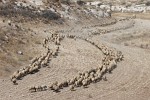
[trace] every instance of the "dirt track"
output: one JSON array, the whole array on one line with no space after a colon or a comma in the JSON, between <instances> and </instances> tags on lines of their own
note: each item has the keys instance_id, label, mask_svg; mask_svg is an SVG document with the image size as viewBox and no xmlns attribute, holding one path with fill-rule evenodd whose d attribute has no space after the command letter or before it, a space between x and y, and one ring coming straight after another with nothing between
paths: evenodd
<instances>
[{"instance_id":1,"label":"dirt track","mask_svg":"<svg viewBox=\"0 0 150 100\"><path fill-rule=\"evenodd\" d=\"M150 37L149 33L150 29L150 21L142 19L126 19L118 21L115 23L111 23L115 19L96 19L92 21L84 20L84 23L71 23L71 25L65 25L60 28L61 25L50 25L41 23L37 24L25 23L21 26L27 29L31 27L32 31L27 31L24 37L28 37L27 41L26 45L22 45L18 44L18 48L17 50L15 49L17 46L14 45L13 52L9 51L5 52L4 49L8 49L11 44L7 44L9 47L4 47L2 52L6 53L7 57L9 53L13 55L11 59L15 59L17 63L21 59L20 63L14 64L18 66L14 68L9 72L5 69L4 73L7 72L7 76L1 74L6 77L1 77L0 82L0 100L38 100L88 100L86 99L95 100L150 100L150 66L150 43L149 39ZM36 56L39 56L41 53L46 52L41 43L42 43L43 39L51 35L50 31L52 30L64 35L71 34L82 37L87 38L96 43L103 44L118 51L121 51L124 56L124 60L118 63L117 64L117 68L114 69L111 74L107 73L104 75L107 77L107 81L102 80L99 82L90 84L87 88L80 87L75 89L75 91L71 91L67 88L62 89L61 92L56 93L51 91L46 91L31 93L29 91L29 87L35 85L49 85L55 81L61 82L69 79L75 76L80 72L86 71L92 68L96 68L102 63L103 53L94 46L87 42L79 39L71 39L65 38L62 42L61 40L60 50L57 57L52 59L47 67L39 69L39 72L25 76L22 80L17 81L19 85L13 85L8 76L17 69L20 69L19 65L23 66L29 64L29 60ZM24 55L17 55L16 51L21 49L24 53ZM52 49L54 44L49 44ZM8 64L7 59L4 63ZM1 53L3 57L6 54ZM121 18L115 17L117 20ZM103 30L105 34L101 34ZM108 22L108 25L103 25ZM10 64L11 67L13 64Z\"/></svg>"}]
</instances>

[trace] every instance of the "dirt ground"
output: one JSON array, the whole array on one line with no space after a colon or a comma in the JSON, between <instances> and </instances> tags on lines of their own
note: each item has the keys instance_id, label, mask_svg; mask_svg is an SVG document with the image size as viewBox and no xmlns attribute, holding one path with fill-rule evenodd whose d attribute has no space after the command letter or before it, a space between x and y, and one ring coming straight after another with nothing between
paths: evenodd
<instances>
[{"instance_id":1,"label":"dirt ground","mask_svg":"<svg viewBox=\"0 0 150 100\"><path fill-rule=\"evenodd\" d=\"M90 15L86 16L80 12L76 12L72 14L80 20L55 20L48 23L43 22L43 20L39 21L34 20L22 22L17 22L12 19L8 17L1 16L0 19L0 86L0 100L150 100L150 19L150 14L137 14L135 18L130 18L133 16L130 14L123 14L117 13L113 14L112 18L96 18ZM57 56L51 60L46 67L42 68L36 73L28 75L17 81L18 85L14 85L10 80L10 76L17 70L31 63L31 59L40 55L47 52L42 45L43 39L50 37L52 33L57 33L63 35L67 35L69 34L82 37L87 38L94 42L98 44L102 44L114 50L121 51L124 57L123 61L117 63L117 67L111 73L107 73L104 75L107 79L88 85L88 88L79 87L74 90L76 91L70 91L68 87L63 89L57 93L49 90L45 91L29 93L29 86L40 85L47 85L51 84L56 81L61 82L67 80L76 76L80 73L84 72L90 69L99 67L102 63L102 60L104 56L103 52L91 44L79 38L75 39L64 38L59 46L59 52ZM56 47L52 42L47 45L52 49ZM103 32L101 31L106 31L105 34L99 34ZM9 21L11 20L11 26Z\"/></svg>"}]
</instances>

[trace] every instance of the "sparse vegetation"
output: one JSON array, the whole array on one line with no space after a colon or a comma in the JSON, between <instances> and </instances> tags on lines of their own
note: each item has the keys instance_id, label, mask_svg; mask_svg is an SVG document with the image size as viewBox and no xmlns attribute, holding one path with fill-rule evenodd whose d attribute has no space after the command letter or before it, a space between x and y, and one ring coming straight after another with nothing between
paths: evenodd
<instances>
[{"instance_id":1,"label":"sparse vegetation","mask_svg":"<svg viewBox=\"0 0 150 100\"><path fill-rule=\"evenodd\" d=\"M144 8L146 3L145 0L131 1L116 0L112 1L101 0L100 2L94 2L91 0L77 0L77 2L69 0L43 0L43 2L39 0L21 1L15 1L0 3L0 78L0 97L4 100L22 100L26 99L28 100L33 99L40 100L42 99L47 100L51 99L55 100L64 99L62 100L73 99L77 99L81 100L88 99L94 100L99 99L105 100L110 99L114 100L119 99L124 99L126 98L135 100L148 98L147 90L143 89L143 82L145 86L150 78L148 77L149 73L150 57L149 53L150 45L149 35L150 25L149 19L145 19L143 16L149 17L150 13L146 13L150 7ZM125 7L129 1L131 5L129 7ZM134 93L130 98L127 94L129 93ZM130 84L134 82L134 86ZM122 89L125 85L126 89ZM142 93L138 91L142 89ZM91 3L87 2L85 1L91 1ZM10 78L7 76L11 75ZM136 5L141 4L143 5Z\"/></svg>"}]
</instances>

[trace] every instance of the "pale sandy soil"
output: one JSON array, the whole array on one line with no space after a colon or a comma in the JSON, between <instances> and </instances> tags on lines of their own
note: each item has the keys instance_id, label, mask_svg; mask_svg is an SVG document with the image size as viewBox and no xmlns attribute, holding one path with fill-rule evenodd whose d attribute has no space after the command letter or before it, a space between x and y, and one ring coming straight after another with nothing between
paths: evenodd
<instances>
[{"instance_id":1,"label":"pale sandy soil","mask_svg":"<svg viewBox=\"0 0 150 100\"><path fill-rule=\"evenodd\" d=\"M80 22L76 22L72 21L68 22L63 25L51 24L36 23L36 24L28 22L22 23L21 27L25 29L19 31L14 29L7 24L7 22L1 22L5 18L1 17L0 22L1 31L0 36L1 43L0 48L0 100L150 100L150 20L141 18L125 20L109 25L104 26L100 26L104 22L109 23L109 21L113 21L115 19L96 19L88 20L85 19ZM23 66L28 65L32 58L46 52L41 43L42 43L43 39L50 36L52 31L56 31L61 34L71 34L88 38L97 43L103 44L111 48L113 48L122 52L124 56L124 60L118 63L116 68L110 74L106 73L107 81L102 81L95 83L90 84L87 88L78 87L75 91L71 91L67 88L62 89L61 92L56 93L51 91L47 91L32 93L29 92L29 87L33 85L42 85L40 84L48 85L56 81L60 82L71 78L75 76L80 72L88 70L92 68L97 68L101 64L103 55L102 52L92 45L82 40L76 39L65 39L61 42L59 54L56 58L52 59L48 66L40 69L37 73L25 76L23 79L18 81L18 85L13 85L9 77L15 70L19 69ZM95 32L99 34L100 30L112 30L106 34L98 35L91 35ZM7 40L3 40L4 36L8 34L9 32L17 34L15 35L9 35L9 41L7 44ZM124 16L115 15L114 18L119 19ZM16 54L19 50L23 52L23 55ZM53 44L49 44L52 48L53 48ZM5 26L7 28L2 28ZM27 30L30 28L32 30Z\"/></svg>"}]
</instances>

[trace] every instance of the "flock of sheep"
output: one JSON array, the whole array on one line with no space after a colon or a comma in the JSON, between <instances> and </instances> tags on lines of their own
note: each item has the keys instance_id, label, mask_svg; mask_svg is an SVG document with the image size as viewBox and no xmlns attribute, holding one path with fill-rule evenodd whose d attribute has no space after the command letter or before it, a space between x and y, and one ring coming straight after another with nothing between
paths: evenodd
<instances>
[{"instance_id":1,"label":"flock of sheep","mask_svg":"<svg viewBox=\"0 0 150 100\"><path fill-rule=\"evenodd\" d=\"M47 51L46 54L44 54L39 57L36 57L30 61L32 62L27 66L25 66L25 67L20 69L15 72L14 73L11 77L11 81L15 84L17 84L17 80L18 80L29 74L32 74L38 71L39 71L40 68L45 67L46 67L51 59L56 56L59 50L59 47L57 47L53 52L49 47L45 46L46 42L46 39L44 39L43 47L45 47ZM55 42L57 43L60 41Z\"/></svg>"},{"instance_id":2,"label":"flock of sheep","mask_svg":"<svg viewBox=\"0 0 150 100\"><path fill-rule=\"evenodd\" d=\"M59 92L62 89L66 87L70 87L70 90L73 91L76 89L74 88L80 87L82 86L86 88L89 84L97 82L104 78L103 75L108 72L109 74L117 66L117 62L118 62L122 61L124 57L123 56L121 52L119 51L112 50L110 49L106 46L105 45L96 43L89 40L89 39L78 36L72 35L61 35L61 36L57 34L53 34L52 36L53 38L53 42L58 45L56 41L59 40L59 45L61 45L60 42L60 40L63 40L65 38L76 39L80 39L85 41L89 43L97 48L103 52L104 56L102 60L102 65L95 69L91 69L85 72L81 73L79 73L79 75L69 80L67 80L61 83L58 83L57 81L53 83L48 86L44 85L38 86L31 86L29 89L30 92L37 92L42 91L51 90L55 92ZM50 38L48 39L46 39L46 41L51 40Z\"/></svg>"},{"instance_id":3,"label":"flock of sheep","mask_svg":"<svg viewBox=\"0 0 150 100\"><path fill-rule=\"evenodd\" d=\"M94 46L101 51L104 55L103 60L102 58L102 63L98 68L87 70L86 72L80 73L72 79L59 83L57 81L47 86L46 85L36 86L31 86L29 89L30 92L36 92L40 91L53 90L54 92L58 92L65 87L70 87L70 90L74 92L75 88L80 87L82 86L86 88L89 84L97 82L103 79L106 79L102 76L107 73L111 73L112 70L117 67L117 62L119 62L123 60L123 54L119 51L113 50L102 44L98 43L96 43L87 38L84 38L80 36L72 35L68 35L52 34L51 36L44 39L42 44L44 48L45 48L47 52L39 57L34 57L36 58L32 59L31 64L21 69L16 71L11 77L11 81L15 84L17 84L17 80L18 80L29 74L33 74L39 71L40 68L48 66L48 64L52 58L58 54L59 50L59 46L61 45L61 41L66 38L73 39L79 39L89 43ZM110 20L110 22L104 22L102 25L102 26L110 24L113 24L117 22L116 20ZM50 43L52 42L56 45L56 49L55 50L51 50L48 43ZM110 32L107 30L102 30L98 35L104 34Z\"/></svg>"},{"instance_id":4,"label":"flock of sheep","mask_svg":"<svg viewBox=\"0 0 150 100\"><path fill-rule=\"evenodd\" d=\"M127 23L125 22L129 23L127 25L123 25L119 27L117 26L116 28L115 26L111 28L103 29L99 29L92 31L94 30L90 31L91 32L87 35L89 35L89 37L93 35L100 35L108 33L119 30L123 29L121 30L123 30L133 27L135 25L135 21L131 19L135 19L135 16L130 17L122 18L117 20L113 19L115 20L104 21L104 24L102 20L101 24L102 22L102 25L95 25L91 27L102 26L113 25L119 22L122 23Z\"/></svg>"}]
</instances>

